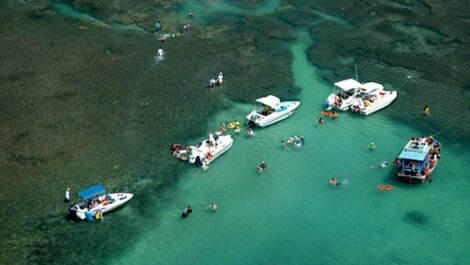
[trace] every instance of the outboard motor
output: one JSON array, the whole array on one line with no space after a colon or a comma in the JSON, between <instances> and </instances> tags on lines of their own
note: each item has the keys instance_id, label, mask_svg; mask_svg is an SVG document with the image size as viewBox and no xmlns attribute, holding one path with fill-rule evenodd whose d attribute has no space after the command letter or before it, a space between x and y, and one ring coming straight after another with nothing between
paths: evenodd
<instances>
[{"instance_id":1,"label":"outboard motor","mask_svg":"<svg viewBox=\"0 0 470 265\"><path fill-rule=\"evenodd\" d=\"M77 211L79 207L77 206L79 205L74 205L69 208L69 213L68 218L71 219L77 219Z\"/></svg>"}]
</instances>

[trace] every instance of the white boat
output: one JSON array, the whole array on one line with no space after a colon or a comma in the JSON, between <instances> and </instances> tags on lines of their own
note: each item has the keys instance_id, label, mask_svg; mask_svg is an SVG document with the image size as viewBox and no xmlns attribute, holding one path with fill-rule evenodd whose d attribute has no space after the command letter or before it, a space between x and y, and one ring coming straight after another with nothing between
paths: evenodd
<instances>
[{"instance_id":1,"label":"white boat","mask_svg":"<svg viewBox=\"0 0 470 265\"><path fill-rule=\"evenodd\" d=\"M82 203L76 204L70 208L70 214L75 216L84 221L87 217L87 214L89 214L93 217L99 211L104 214L113 210L121 206L133 198L133 194L129 193L107 193L105 189L101 184L97 184L79 192L79 195L82 200Z\"/></svg>"},{"instance_id":2,"label":"white boat","mask_svg":"<svg viewBox=\"0 0 470 265\"><path fill-rule=\"evenodd\" d=\"M203 167L206 167L214 160L225 152L232 147L233 143L233 138L229 135L225 135L209 134L209 139L206 139L196 146L189 146L189 163L203 164Z\"/></svg>"},{"instance_id":3,"label":"white boat","mask_svg":"<svg viewBox=\"0 0 470 265\"><path fill-rule=\"evenodd\" d=\"M285 119L292 115L295 111L300 105L300 101L280 101L280 99L272 95L271 95L255 100L262 105L258 108L256 108L249 114L246 117L250 125L255 125L261 127L265 127Z\"/></svg>"},{"instance_id":4,"label":"white boat","mask_svg":"<svg viewBox=\"0 0 470 265\"><path fill-rule=\"evenodd\" d=\"M378 83L372 82L361 85L360 92L357 94L351 107L351 111L357 112L364 115L369 115L377 111L386 107L392 103L397 97L397 91L386 91L382 85Z\"/></svg>"},{"instance_id":5,"label":"white boat","mask_svg":"<svg viewBox=\"0 0 470 265\"><path fill-rule=\"evenodd\" d=\"M356 95L358 91L362 84L354 79L347 79L335 83L334 85L336 89L333 93L330 94L324 104L325 110L330 110L334 108L341 111L347 111L353 103Z\"/></svg>"}]
</instances>

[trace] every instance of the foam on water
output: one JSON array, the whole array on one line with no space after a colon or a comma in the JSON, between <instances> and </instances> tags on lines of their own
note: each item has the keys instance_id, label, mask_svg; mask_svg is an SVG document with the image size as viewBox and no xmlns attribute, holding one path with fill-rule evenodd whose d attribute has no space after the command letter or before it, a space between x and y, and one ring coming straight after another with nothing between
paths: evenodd
<instances>
[{"instance_id":1,"label":"foam on water","mask_svg":"<svg viewBox=\"0 0 470 265\"><path fill-rule=\"evenodd\" d=\"M290 46L294 58L292 66L296 84L302 88L301 98L302 104L295 115L280 123L263 129L257 129L255 138L247 138L243 133L235 135L232 149L212 163L206 172L194 167L181 176L172 201L164 205L155 200L154 206L162 215L156 220L149 220L142 237L112 263L117 264L375 264L464 264L470 262L470 256L467 251L470 235L461 232L469 229L467 206L469 186L463 172L467 172L465 160L469 151L461 146L444 146L443 159L435 171L433 184L411 185L396 182L392 167L371 169L370 165L377 164L384 160L391 162L411 135L424 134L386 119L380 112L366 118L343 112L337 120L326 119L325 125L315 126L323 101L331 91L331 84L325 84L315 75L316 69L309 64L305 54L311 41L306 32L300 32L298 40ZM209 128L217 128L221 123L236 119L242 120L253 106L237 104L209 121ZM307 144L302 148L283 149L279 142L295 134L304 135ZM269 169L262 174L257 173L256 166L262 159L267 161ZM187 219L182 219L180 213L189 203L194 211ZM393 192L381 192L375 188L381 184L394 184ZM335 175L347 185L331 186L327 181ZM213 201L220 207L216 212L205 211L205 207ZM366 147L372 140L378 146L373 152ZM182 163L181 167L192 167Z\"/></svg>"}]
</instances>

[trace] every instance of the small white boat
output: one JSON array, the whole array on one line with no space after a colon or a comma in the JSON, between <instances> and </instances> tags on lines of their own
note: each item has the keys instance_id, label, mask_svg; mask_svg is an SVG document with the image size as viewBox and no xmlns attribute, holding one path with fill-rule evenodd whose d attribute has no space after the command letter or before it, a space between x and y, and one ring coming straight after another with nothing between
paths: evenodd
<instances>
[{"instance_id":1,"label":"small white boat","mask_svg":"<svg viewBox=\"0 0 470 265\"><path fill-rule=\"evenodd\" d=\"M377 111L386 107L392 103L397 97L397 91L386 91L381 84L373 82L369 82L361 85L360 92L357 94L351 107L351 111L357 112L364 115L369 115Z\"/></svg>"},{"instance_id":2,"label":"small white boat","mask_svg":"<svg viewBox=\"0 0 470 265\"><path fill-rule=\"evenodd\" d=\"M225 152L232 147L233 143L233 138L229 135L225 135L209 134L209 139L206 139L196 146L189 146L189 163L202 164L203 168L207 168L210 163Z\"/></svg>"},{"instance_id":3,"label":"small white boat","mask_svg":"<svg viewBox=\"0 0 470 265\"><path fill-rule=\"evenodd\" d=\"M354 102L355 97L358 91L362 84L354 79L347 79L335 83L334 85L336 89L333 93L330 94L324 104L326 110L336 109L342 111L347 111Z\"/></svg>"},{"instance_id":4,"label":"small white boat","mask_svg":"<svg viewBox=\"0 0 470 265\"><path fill-rule=\"evenodd\" d=\"M107 193L105 189L101 184L97 184L79 192L79 195L82 200L82 203L76 204L70 208L70 212L71 216L75 216L82 220L86 220L87 212L93 217L99 211L104 214L113 210L121 206L133 198L133 194L129 193Z\"/></svg>"},{"instance_id":5,"label":"small white boat","mask_svg":"<svg viewBox=\"0 0 470 265\"><path fill-rule=\"evenodd\" d=\"M300 105L300 101L280 101L280 99L272 95L271 95L255 100L262 105L255 109L249 114L246 117L250 125L255 125L261 127L265 127L285 119L292 115L295 111Z\"/></svg>"}]
</instances>

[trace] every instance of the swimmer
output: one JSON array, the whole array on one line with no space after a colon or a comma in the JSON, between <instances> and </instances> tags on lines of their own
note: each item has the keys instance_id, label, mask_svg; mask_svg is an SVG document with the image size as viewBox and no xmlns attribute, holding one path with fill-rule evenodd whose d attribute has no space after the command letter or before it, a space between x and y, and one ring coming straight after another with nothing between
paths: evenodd
<instances>
[{"instance_id":1,"label":"swimmer","mask_svg":"<svg viewBox=\"0 0 470 265\"><path fill-rule=\"evenodd\" d=\"M387 161L383 161L377 165L372 165L371 168L384 168L388 167L388 163Z\"/></svg>"},{"instance_id":2,"label":"swimmer","mask_svg":"<svg viewBox=\"0 0 470 265\"><path fill-rule=\"evenodd\" d=\"M340 185L341 184L339 180L335 177L333 177L329 182L331 185L336 186Z\"/></svg>"},{"instance_id":3,"label":"swimmer","mask_svg":"<svg viewBox=\"0 0 470 265\"><path fill-rule=\"evenodd\" d=\"M255 136L255 135L254 131L250 128L248 128L247 131L247 136L251 137Z\"/></svg>"},{"instance_id":4,"label":"swimmer","mask_svg":"<svg viewBox=\"0 0 470 265\"><path fill-rule=\"evenodd\" d=\"M375 142L371 142L368 147L369 147L370 150L374 150L376 147L374 143Z\"/></svg>"},{"instance_id":5,"label":"swimmer","mask_svg":"<svg viewBox=\"0 0 470 265\"><path fill-rule=\"evenodd\" d=\"M207 210L216 211L218 208L218 206L213 202L206 207Z\"/></svg>"},{"instance_id":6,"label":"swimmer","mask_svg":"<svg viewBox=\"0 0 470 265\"><path fill-rule=\"evenodd\" d=\"M320 117L317 123L317 125L321 125L325 123L323 119L321 118Z\"/></svg>"},{"instance_id":7,"label":"swimmer","mask_svg":"<svg viewBox=\"0 0 470 265\"><path fill-rule=\"evenodd\" d=\"M184 210L182 213L182 217L184 218L188 217L189 214L192 213L192 209L191 206L188 205Z\"/></svg>"},{"instance_id":8,"label":"swimmer","mask_svg":"<svg viewBox=\"0 0 470 265\"><path fill-rule=\"evenodd\" d=\"M268 167L267 163L264 161L263 160L259 166L258 164L258 170L260 173L265 171Z\"/></svg>"}]
</instances>

